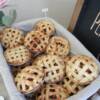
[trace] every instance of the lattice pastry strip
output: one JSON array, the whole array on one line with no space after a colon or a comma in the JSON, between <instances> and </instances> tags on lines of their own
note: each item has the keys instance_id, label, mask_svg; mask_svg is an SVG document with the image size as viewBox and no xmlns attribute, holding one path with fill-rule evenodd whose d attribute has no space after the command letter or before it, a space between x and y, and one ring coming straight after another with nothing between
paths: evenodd
<instances>
[{"instance_id":1,"label":"lattice pastry strip","mask_svg":"<svg viewBox=\"0 0 100 100\"><path fill-rule=\"evenodd\" d=\"M31 82L27 80L19 80L21 81L17 83L17 89L21 92L25 94L29 93L33 91L33 86L32 82Z\"/></svg>"},{"instance_id":2,"label":"lattice pastry strip","mask_svg":"<svg viewBox=\"0 0 100 100\"><path fill-rule=\"evenodd\" d=\"M32 31L28 33L25 38L25 46L29 49L34 53L39 53L40 51L40 53L45 51L46 48L48 44L49 40L49 36L48 35L44 35L44 33L37 31Z\"/></svg>"},{"instance_id":3,"label":"lattice pastry strip","mask_svg":"<svg viewBox=\"0 0 100 100\"><path fill-rule=\"evenodd\" d=\"M68 40L60 36L55 36L51 38L50 41L50 42L46 50L47 53L50 54L54 54L60 56L65 56L69 54L70 49L70 45Z\"/></svg>"},{"instance_id":4,"label":"lattice pastry strip","mask_svg":"<svg viewBox=\"0 0 100 100\"><path fill-rule=\"evenodd\" d=\"M69 95L72 95L76 93L85 87L86 86L82 86L77 83L76 83L71 80L70 81L70 77L69 79L66 75L63 80L62 80L60 84L68 91Z\"/></svg>"},{"instance_id":5,"label":"lattice pastry strip","mask_svg":"<svg viewBox=\"0 0 100 100\"><path fill-rule=\"evenodd\" d=\"M32 64L32 58L31 60L23 65L17 66L13 66L15 67L11 66L11 70L13 77L16 77L17 74L21 72L21 70L28 66L31 66Z\"/></svg>"},{"instance_id":6,"label":"lattice pastry strip","mask_svg":"<svg viewBox=\"0 0 100 100\"><path fill-rule=\"evenodd\" d=\"M27 67L23 69L20 73L18 73L15 79L15 82L17 87L19 91L25 94L37 91L43 83L43 81L44 75L43 70L41 70L33 66L27 66Z\"/></svg>"},{"instance_id":7,"label":"lattice pastry strip","mask_svg":"<svg viewBox=\"0 0 100 100\"><path fill-rule=\"evenodd\" d=\"M1 42L4 47L6 48L10 48L23 44L24 40L23 32L20 30L13 28L7 28L3 30L3 34Z\"/></svg>"},{"instance_id":8,"label":"lattice pastry strip","mask_svg":"<svg viewBox=\"0 0 100 100\"><path fill-rule=\"evenodd\" d=\"M52 83L59 81L64 77L64 72L65 66L63 60L59 57L55 55L44 55L39 58L36 58L38 59L34 61L33 64L35 63L35 64L44 69L45 73L45 79L44 77L45 82Z\"/></svg>"},{"instance_id":9,"label":"lattice pastry strip","mask_svg":"<svg viewBox=\"0 0 100 100\"><path fill-rule=\"evenodd\" d=\"M34 29L42 32L50 36L54 34L56 29L55 28L54 24L49 20L42 20L38 22L37 22L34 28Z\"/></svg>"},{"instance_id":10,"label":"lattice pastry strip","mask_svg":"<svg viewBox=\"0 0 100 100\"><path fill-rule=\"evenodd\" d=\"M34 77L41 77L43 70L42 68L35 65L31 65L33 66L28 66L28 67L23 69L22 72L33 74L33 72L36 76ZM38 71L38 70L42 72L40 74Z\"/></svg>"},{"instance_id":11,"label":"lattice pastry strip","mask_svg":"<svg viewBox=\"0 0 100 100\"><path fill-rule=\"evenodd\" d=\"M72 58L68 63L66 67L66 73L69 78L73 81L80 84L81 85L87 85L88 84L95 79L98 75L98 67L94 61L94 60L87 56L81 55L76 55L78 56L73 56Z\"/></svg>"},{"instance_id":12,"label":"lattice pastry strip","mask_svg":"<svg viewBox=\"0 0 100 100\"><path fill-rule=\"evenodd\" d=\"M66 91L61 85L53 84L49 84L47 85L42 89L41 93L39 93L36 100L65 100L67 96L67 92Z\"/></svg>"},{"instance_id":13,"label":"lattice pastry strip","mask_svg":"<svg viewBox=\"0 0 100 100\"><path fill-rule=\"evenodd\" d=\"M31 54L28 49L23 46L16 46L18 47L12 48L7 49L4 53L4 55L8 63L9 64L15 66L22 65L28 62L31 58Z\"/></svg>"},{"instance_id":14,"label":"lattice pastry strip","mask_svg":"<svg viewBox=\"0 0 100 100\"><path fill-rule=\"evenodd\" d=\"M73 56L71 55L67 56L66 55L63 59L65 63L66 64L70 61Z\"/></svg>"}]
</instances>

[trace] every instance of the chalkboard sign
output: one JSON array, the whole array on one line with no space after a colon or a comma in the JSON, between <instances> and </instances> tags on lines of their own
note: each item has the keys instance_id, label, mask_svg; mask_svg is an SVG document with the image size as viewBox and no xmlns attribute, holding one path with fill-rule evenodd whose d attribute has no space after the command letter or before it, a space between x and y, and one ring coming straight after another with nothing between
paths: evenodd
<instances>
[{"instance_id":1,"label":"chalkboard sign","mask_svg":"<svg viewBox=\"0 0 100 100\"><path fill-rule=\"evenodd\" d=\"M100 0L85 0L81 11L75 27L73 31L73 34L87 47L100 61Z\"/></svg>"}]
</instances>

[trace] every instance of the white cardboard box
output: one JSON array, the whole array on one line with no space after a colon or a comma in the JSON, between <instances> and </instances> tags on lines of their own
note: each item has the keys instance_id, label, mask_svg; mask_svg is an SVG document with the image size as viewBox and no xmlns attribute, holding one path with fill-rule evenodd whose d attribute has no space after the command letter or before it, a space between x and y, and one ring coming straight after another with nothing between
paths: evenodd
<instances>
[{"instance_id":1,"label":"white cardboard box","mask_svg":"<svg viewBox=\"0 0 100 100\"><path fill-rule=\"evenodd\" d=\"M3 55L3 50L1 44L0 46L0 73L2 77L5 84L5 86L7 90L8 94L10 98L10 100L25 100L24 96L20 93L18 92L14 83L13 80L10 70L10 68L6 62L6 61ZM71 44L71 52L75 54L84 54L93 58L96 62L99 68L100 71L100 64L92 54L80 43L78 39L77 39L69 32L62 26L52 19L50 18L46 18L52 21L55 25L57 32L56 32L58 35L62 35L63 36L69 40ZM82 90L75 95L72 96L67 99L69 100L85 100L89 97L95 93L96 93L97 90L100 89L100 75L99 75L96 80L95 79L92 83ZM14 27L25 30L26 31L28 31L32 29L34 24L38 21L42 19L45 19L43 18L37 18L39 19L34 19L18 23L13 25L13 27Z\"/></svg>"}]
</instances>

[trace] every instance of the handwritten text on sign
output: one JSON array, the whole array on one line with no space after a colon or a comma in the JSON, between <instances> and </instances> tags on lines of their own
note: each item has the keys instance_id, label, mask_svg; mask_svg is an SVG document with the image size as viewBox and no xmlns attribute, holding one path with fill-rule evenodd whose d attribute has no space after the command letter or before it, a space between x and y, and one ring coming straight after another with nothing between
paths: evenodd
<instances>
[{"instance_id":1,"label":"handwritten text on sign","mask_svg":"<svg viewBox=\"0 0 100 100\"><path fill-rule=\"evenodd\" d=\"M98 26L96 27L94 32L96 36L100 37L100 12L99 12L96 17L90 29L91 31L95 26L96 25Z\"/></svg>"}]
</instances>

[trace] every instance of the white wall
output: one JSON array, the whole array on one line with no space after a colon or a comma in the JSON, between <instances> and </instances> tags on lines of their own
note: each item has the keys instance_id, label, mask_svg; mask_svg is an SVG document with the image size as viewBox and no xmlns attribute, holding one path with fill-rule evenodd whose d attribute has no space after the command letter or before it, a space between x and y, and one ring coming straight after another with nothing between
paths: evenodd
<instances>
[{"instance_id":1,"label":"white wall","mask_svg":"<svg viewBox=\"0 0 100 100\"><path fill-rule=\"evenodd\" d=\"M49 14L48 12L49 17L51 17L55 19L66 27L67 26L68 26L69 21L71 17L73 10L77 0L10 0L10 3L8 3L15 6L13 7L17 9L18 16L17 17L17 22L20 21L24 20L38 17L42 17L43 15L41 11L42 8L48 7L49 9Z\"/></svg>"}]
</instances>

